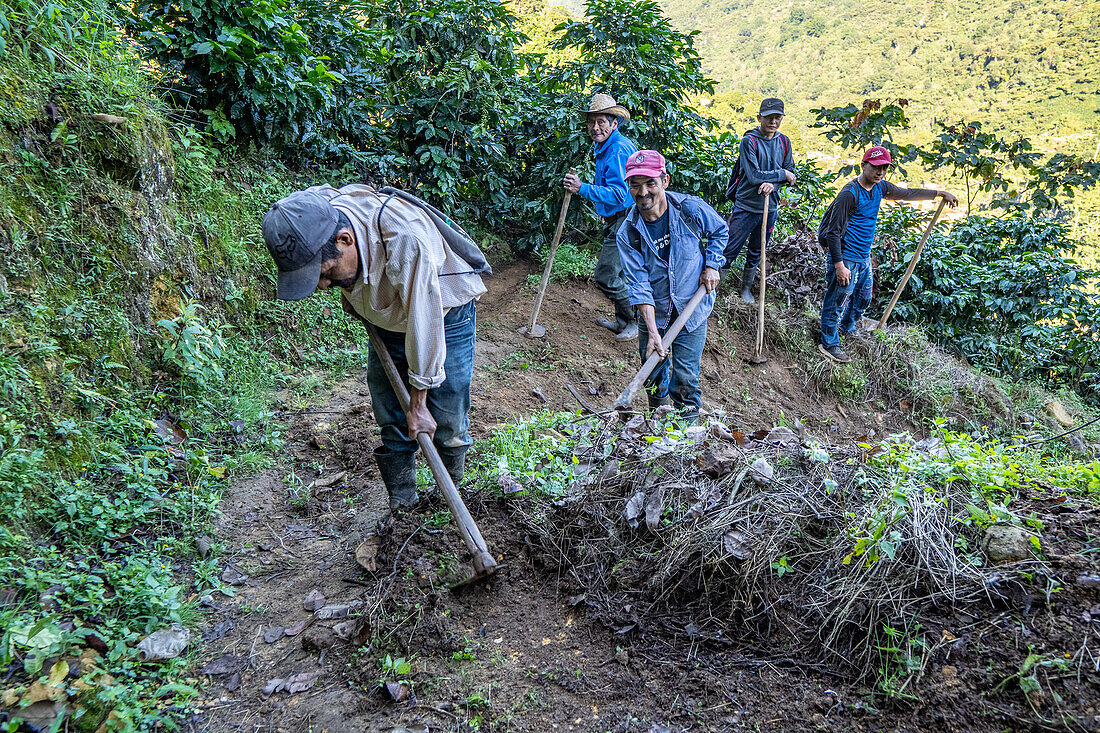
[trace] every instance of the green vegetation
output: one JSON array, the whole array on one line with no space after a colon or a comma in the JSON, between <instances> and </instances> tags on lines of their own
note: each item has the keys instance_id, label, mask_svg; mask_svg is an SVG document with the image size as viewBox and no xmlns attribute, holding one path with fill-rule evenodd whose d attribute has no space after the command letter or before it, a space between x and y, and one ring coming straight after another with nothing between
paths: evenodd
<instances>
[{"instance_id":1,"label":"green vegetation","mask_svg":"<svg viewBox=\"0 0 1100 733\"><path fill-rule=\"evenodd\" d=\"M203 596L233 596L221 579L220 547L199 553L197 542L230 479L267 464L283 445L275 390L303 401L331 375L363 366L364 331L340 316L331 294L292 304L271 301L271 265L259 242L258 221L270 202L307 181L361 178L413 188L475 227L480 242L539 249L557 211L562 170L592 165L577 111L592 91L610 91L637 112L626 133L671 155L678 186L717 201L738 140L696 109L697 97L714 92L691 33L678 33L650 0L590 0L586 23L568 19L548 30L553 13L535 8L521 21L510 7L489 0L392 3L370 0L338 5L322 0L231 3L139 2L122 9L110 0L0 0L0 493L0 665L13 665L2 691L4 708L24 709L34 688L68 705L69 729L123 731L176 728L194 691L189 653L165 661L143 662L136 644L158 629L198 627ZM968 220L933 239L898 316L931 325L931 336L998 374L1040 379L1092 398L1097 382L1096 304L1087 295L1090 273L1074 266L1065 223L1014 217ZM805 471L834 524L835 561L851 552L853 571L904 560L906 548L928 540L911 525L915 507L937 510L950 529L949 557L976 567L975 534L993 523L1039 528L1013 504L1025 489L1093 498L1098 466L1065 461L1061 455L942 429L936 436L952 449L950 462L899 438L872 460L865 484L826 452L785 456L779 468ZM537 529L594 470L620 471L605 427L573 415L544 414L499 430L481 444L473 471L495 497L517 497ZM809 376L849 400L922 393L914 414L937 417L953 399L978 401L985 392L936 361L901 358L928 345L922 334L908 331L877 338L849 371ZM1057 177L1083 189L1095 170L1067 157L1018 171L1027 149L968 127L943 127L937 143L905 154L1015 198L1004 168L1039 183L1022 199L1053 202L1067 195ZM788 506L771 513L793 524L766 549L756 578L792 584L816 575L805 532ZM880 688L904 695L918 628L874 612L858 623L883 632ZM807 162L779 226L787 233L813 227L830 193L830 178ZM557 278L587 274L595 220L578 205L554 270ZM831 37L834 15L791 8L776 33L782 48ZM894 278L913 246L915 217L897 211L883 226L884 272ZM854 108L833 110L830 122L841 135L883 135L904 120L872 117L843 129ZM654 545L610 571L624 582L670 554ZM411 657L379 658L379 682L409 685ZM653 525L679 533L691 503L670 501ZM509 354L502 367L553 369L545 352ZM684 430L665 424L639 442L643 447L684 441ZM459 578L459 557L443 552L428 554L441 579ZM285 478L293 503L310 501L294 471ZM491 687L466 697L469 710L489 707ZM730 94L722 104L745 113L751 98ZM451 523L441 510L424 521L433 530ZM805 319L786 337L808 344ZM1033 659L1017 675L1022 686L1041 662ZM452 662L474 662L469 646L453 653ZM642 473L627 464L622 486Z\"/></svg>"},{"instance_id":2,"label":"green vegetation","mask_svg":"<svg viewBox=\"0 0 1100 733\"><path fill-rule=\"evenodd\" d=\"M88 2L41 5L17 0L0 5L5 33L0 65L0 148L0 248L4 252L0 296L0 496L6 513L0 524L0 664L21 663L24 673L5 685L5 706L15 710L29 702L28 687L35 679L50 688L50 699L65 702L78 730L131 731L174 726L195 690L186 683L189 656L143 664L135 645L143 636L176 623L193 627L200 617L194 598L233 590L220 582L217 557L200 558L194 547L231 476L260 467L282 444L282 428L272 418L272 391L295 385L308 370L338 371L362 364L362 333L326 317L336 303L322 298L296 305L271 303L267 260L257 256L258 218L270 201L293 187L292 176L276 161L236 161L213 150L190 128L169 122L106 4ZM71 679L57 672L80 656L79 675ZM313 332L299 345L284 334Z\"/></svg>"},{"instance_id":3,"label":"green vegetation","mask_svg":"<svg viewBox=\"0 0 1100 733\"><path fill-rule=\"evenodd\" d=\"M936 132L934 121L977 117L988 122L991 131L1009 131L1055 145L1064 152L1092 153L1100 130L1097 114L1100 84L1092 71L1100 46L1095 29L1100 23L1100 3L1063 0L1045 4L1021 0L969 1L938 8L917 4L805 1L781 9L763 0L670 0L662 4L680 29L700 29L697 45L707 70L727 89L755 99L775 94L788 101L788 126L805 129L811 107L839 105L852 98L909 98L918 136L926 143ZM727 120L738 128L754 124L754 106Z\"/></svg>"}]
</instances>

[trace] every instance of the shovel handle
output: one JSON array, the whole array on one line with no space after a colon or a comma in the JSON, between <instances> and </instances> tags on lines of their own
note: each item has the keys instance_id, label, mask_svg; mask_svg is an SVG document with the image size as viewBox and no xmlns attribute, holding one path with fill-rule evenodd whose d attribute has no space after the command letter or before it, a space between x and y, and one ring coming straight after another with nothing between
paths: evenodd
<instances>
[{"instance_id":1,"label":"shovel handle","mask_svg":"<svg viewBox=\"0 0 1100 733\"><path fill-rule=\"evenodd\" d=\"M615 401L614 409L621 412L629 410L632 402L637 393L662 359L660 355L655 352L648 357L639 371ZM688 319L696 309L706 293L706 288L701 284L687 304L662 339L663 350L667 352Z\"/></svg>"},{"instance_id":2,"label":"shovel handle","mask_svg":"<svg viewBox=\"0 0 1100 733\"><path fill-rule=\"evenodd\" d=\"M480 577L493 573L497 568L497 564L490 552L477 526L444 464L430 436L425 433L418 433L416 439L450 510L465 544L472 555L475 574ZM375 326L356 314L368 331L372 348L378 356L389 381L397 396L403 411L407 414L410 407L410 397L403 380L377 332Z\"/></svg>"},{"instance_id":3,"label":"shovel handle","mask_svg":"<svg viewBox=\"0 0 1100 733\"><path fill-rule=\"evenodd\" d=\"M883 315L873 330L879 330L885 325L914 271L923 249L947 202L946 198L942 198L938 208L920 240L907 268L892 297Z\"/></svg>"},{"instance_id":4,"label":"shovel handle","mask_svg":"<svg viewBox=\"0 0 1100 733\"><path fill-rule=\"evenodd\" d=\"M755 357L760 358L762 354L764 335L764 315L766 288L766 279L767 275L766 260L767 227L769 207L770 193L764 194L763 217L761 228L760 275L760 292L758 306L757 326L755 344Z\"/></svg>"},{"instance_id":5,"label":"shovel handle","mask_svg":"<svg viewBox=\"0 0 1100 733\"><path fill-rule=\"evenodd\" d=\"M533 332L549 281L556 252L559 245L572 195L572 191L566 191L562 203L555 231L542 277L540 287L535 299L528 328L528 332ZM571 167L568 172L574 176L577 170Z\"/></svg>"}]
</instances>

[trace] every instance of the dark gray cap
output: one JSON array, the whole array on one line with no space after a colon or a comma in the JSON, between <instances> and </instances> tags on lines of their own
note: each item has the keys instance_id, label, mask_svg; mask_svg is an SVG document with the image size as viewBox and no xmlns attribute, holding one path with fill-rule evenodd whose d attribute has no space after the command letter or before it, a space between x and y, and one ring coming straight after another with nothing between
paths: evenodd
<instances>
[{"instance_id":1,"label":"dark gray cap","mask_svg":"<svg viewBox=\"0 0 1100 733\"><path fill-rule=\"evenodd\" d=\"M298 191L274 203L263 218L262 229L265 242L278 268L277 297L286 300L298 300L313 294L319 280L322 261L322 249L336 231L338 223L337 211L326 198L313 191Z\"/></svg>"},{"instance_id":2,"label":"dark gray cap","mask_svg":"<svg viewBox=\"0 0 1100 733\"><path fill-rule=\"evenodd\" d=\"M759 115L763 117L776 114L783 115L785 114L782 100L775 98L767 98L762 101L760 106Z\"/></svg>"}]
</instances>

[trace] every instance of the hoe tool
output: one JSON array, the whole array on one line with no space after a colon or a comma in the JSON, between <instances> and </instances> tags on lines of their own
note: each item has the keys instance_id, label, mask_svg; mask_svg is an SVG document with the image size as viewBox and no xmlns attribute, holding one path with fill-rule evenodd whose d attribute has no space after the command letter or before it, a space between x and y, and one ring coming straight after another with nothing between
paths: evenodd
<instances>
[{"instance_id":1,"label":"hoe tool","mask_svg":"<svg viewBox=\"0 0 1100 733\"><path fill-rule=\"evenodd\" d=\"M638 391L642 388L645 382L662 359L655 351L644 363L642 367L615 401L613 406L618 413L621 420L627 420L631 410L631 404ZM667 353L676 337L682 329L684 325L706 294L705 286L700 285L687 304L684 310L673 323L662 339L663 348ZM651 334L651 338L657 334Z\"/></svg>"},{"instance_id":2,"label":"hoe tool","mask_svg":"<svg viewBox=\"0 0 1100 733\"><path fill-rule=\"evenodd\" d=\"M520 328L518 332L529 338L542 338L546 334L546 329L536 323L538 314L547 288L555 255L560 241L572 195L571 191L566 191L562 203L559 216L548 257L542 277L541 284L534 303L529 325ZM570 174L576 175L576 168L570 168Z\"/></svg>"},{"instance_id":3,"label":"hoe tool","mask_svg":"<svg viewBox=\"0 0 1100 733\"><path fill-rule=\"evenodd\" d=\"M474 575L468 579L459 583L455 587L485 578L496 572L500 567L489 551L486 543L440 457L430 436L421 432L416 439L432 472L456 523L463 540L473 558ZM379 357L390 383L396 394L403 410L407 413L410 406L410 398L402 378L373 325L361 318L369 334L371 345Z\"/></svg>"},{"instance_id":4,"label":"hoe tool","mask_svg":"<svg viewBox=\"0 0 1100 733\"><path fill-rule=\"evenodd\" d=\"M873 330L881 329L886 323L914 271L923 249L941 214L947 203L947 199L942 199L939 206L918 244L903 277L899 283L883 315Z\"/></svg>"},{"instance_id":5,"label":"hoe tool","mask_svg":"<svg viewBox=\"0 0 1100 733\"><path fill-rule=\"evenodd\" d=\"M770 194L764 194L763 220L761 228L760 275L760 293L758 301L757 328L756 327L755 349L753 355L746 360L750 363L756 365L766 363L767 359L763 356L764 316L767 272L766 263L766 252L767 228Z\"/></svg>"}]
</instances>

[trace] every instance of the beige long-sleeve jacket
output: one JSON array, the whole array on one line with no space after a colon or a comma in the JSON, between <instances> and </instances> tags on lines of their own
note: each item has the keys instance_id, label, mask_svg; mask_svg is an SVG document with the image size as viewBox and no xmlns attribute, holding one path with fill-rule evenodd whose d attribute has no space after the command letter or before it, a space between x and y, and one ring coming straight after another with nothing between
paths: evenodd
<instances>
[{"instance_id":1,"label":"beige long-sleeve jacket","mask_svg":"<svg viewBox=\"0 0 1100 733\"><path fill-rule=\"evenodd\" d=\"M446 379L444 364L446 354L444 315L452 308L463 305L485 293L486 288L480 276L451 249L427 213L419 207L396 197L384 195L365 185L353 184L338 189L325 185L310 189L328 198L333 206L347 215L354 229L362 265L362 279L343 294L359 315L379 328L404 333L410 385L421 390L440 386Z\"/></svg>"}]
</instances>

